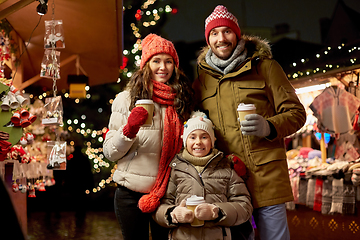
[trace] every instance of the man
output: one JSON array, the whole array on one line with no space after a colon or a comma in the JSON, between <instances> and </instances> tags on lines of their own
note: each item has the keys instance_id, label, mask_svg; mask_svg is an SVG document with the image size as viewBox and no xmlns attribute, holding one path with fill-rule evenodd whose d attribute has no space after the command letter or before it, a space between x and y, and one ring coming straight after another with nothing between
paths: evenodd
<instances>
[{"instance_id":1,"label":"man","mask_svg":"<svg viewBox=\"0 0 360 240\"><path fill-rule=\"evenodd\" d=\"M279 64L273 59L269 43L256 37L242 36L236 17L228 11L226 7L218 5L205 21L205 34L207 45L202 51L198 58L198 78L194 82L194 88L196 93L198 108L208 113L209 118L214 122L218 149L228 154L233 153L245 163L247 170L246 184L251 194L254 210L253 214L260 239L290 239L287 221L285 202L292 201L293 197L289 179L284 138L300 129L304 125L306 118L306 113L286 75ZM250 114L246 116L244 121L239 122L236 109L240 103L254 104L256 108L256 114Z\"/></svg>"}]
</instances>

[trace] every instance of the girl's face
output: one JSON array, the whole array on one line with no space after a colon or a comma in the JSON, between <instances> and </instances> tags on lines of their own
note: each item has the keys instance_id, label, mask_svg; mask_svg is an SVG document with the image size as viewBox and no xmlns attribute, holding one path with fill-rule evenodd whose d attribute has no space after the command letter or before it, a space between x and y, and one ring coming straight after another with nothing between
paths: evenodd
<instances>
[{"instance_id":1,"label":"girl's face","mask_svg":"<svg viewBox=\"0 0 360 240\"><path fill-rule=\"evenodd\" d=\"M158 82L165 83L170 79L174 70L175 66L175 64L173 59L170 54L161 53L153 56L149 61L149 65L151 72L151 76L153 80Z\"/></svg>"},{"instance_id":2,"label":"girl's face","mask_svg":"<svg viewBox=\"0 0 360 240\"><path fill-rule=\"evenodd\" d=\"M211 150L212 146L212 142L210 136L206 131L199 129L192 131L188 136L186 142L186 148L188 152L192 155L196 157L203 157L209 154Z\"/></svg>"}]
</instances>

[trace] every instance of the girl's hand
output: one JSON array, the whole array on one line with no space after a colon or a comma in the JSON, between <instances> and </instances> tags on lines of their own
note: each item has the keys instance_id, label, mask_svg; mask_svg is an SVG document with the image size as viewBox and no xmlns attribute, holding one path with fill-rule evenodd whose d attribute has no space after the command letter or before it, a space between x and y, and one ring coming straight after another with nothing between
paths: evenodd
<instances>
[{"instance_id":1,"label":"girl's hand","mask_svg":"<svg viewBox=\"0 0 360 240\"><path fill-rule=\"evenodd\" d=\"M207 203L201 203L203 204L199 204L195 209L195 216L197 219L206 221L213 220L217 218L218 218L219 209L216 205Z\"/></svg>"},{"instance_id":2,"label":"girl's hand","mask_svg":"<svg viewBox=\"0 0 360 240\"><path fill-rule=\"evenodd\" d=\"M194 218L194 212L186 208L186 200L182 200L182 201L179 206L175 207L173 211L170 213L172 220L173 223L189 223L193 222Z\"/></svg>"}]
</instances>

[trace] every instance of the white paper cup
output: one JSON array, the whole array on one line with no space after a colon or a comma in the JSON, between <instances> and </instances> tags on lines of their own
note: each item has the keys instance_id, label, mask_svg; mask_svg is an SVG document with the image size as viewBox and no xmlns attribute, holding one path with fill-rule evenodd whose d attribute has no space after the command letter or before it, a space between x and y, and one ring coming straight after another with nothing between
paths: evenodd
<instances>
[{"instance_id":1,"label":"white paper cup","mask_svg":"<svg viewBox=\"0 0 360 240\"><path fill-rule=\"evenodd\" d=\"M249 114L255 114L256 112L256 108L254 104L248 104L240 103L238 106L237 110L239 119L240 121L244 121L245 120L245 116Z\"/></svg>"},{"instance_id":2,"label":"white paper cup","mask_svg":"<svg viewBox=\"0 0 360 240\"><path fill-rule=\"evenodd\" d=\"M145 108L146 109L148 113L148 117L145 123L145 124L141 125L144 127L150 127L152 125L152 121L154 109L154 104L152 100L148 99L140 99L142 100L137 100L135 104L136 107L140 106Z\"/></svg>"},{"instance_id":3,"label":"white paper cup","mask_svg":"<svg viewBox=\"0 0 360 240\"><path fill-rule=\"evenodd\" d=\"M186 207L194 212L196 207L200 204L203 203L205 203L205 201L203 197L195 196L197 195L192 195L191 197L187 198L186 203ZM200 220L195 217L192 223L191 222L191 226L195 227L199 227L204 225L204 221L202 220Z\"/></svg>"}]
</instances>

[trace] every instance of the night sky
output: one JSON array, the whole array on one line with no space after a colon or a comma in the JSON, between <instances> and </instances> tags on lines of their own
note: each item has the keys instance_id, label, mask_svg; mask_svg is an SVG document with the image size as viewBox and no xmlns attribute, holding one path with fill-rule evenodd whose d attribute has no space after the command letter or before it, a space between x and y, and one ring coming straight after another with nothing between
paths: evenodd
<instances>
[{"instance_id":1,"label":"night sky","mask_svg":"<svg viewBox=\"0 0 360 240\"><path fill-rule=\"evenodd\" d=\"M331 18L335 9L337 0L173 0L171 5L178 8L178 13L169 17L164 27L163 31L169 39L175 42L178 41L191 42L204 40L204 23L205 19L213 10L217 5L222 4L238 18L240 27L244 26L253 27L269 27L273 28L276 24L287 23L290 25L290 31L299 31L301 40L314 43L320 43L320 19L326 17ZM344 0L345 4L360 13L360 0Z\"/></svg>"}]
</instances>

